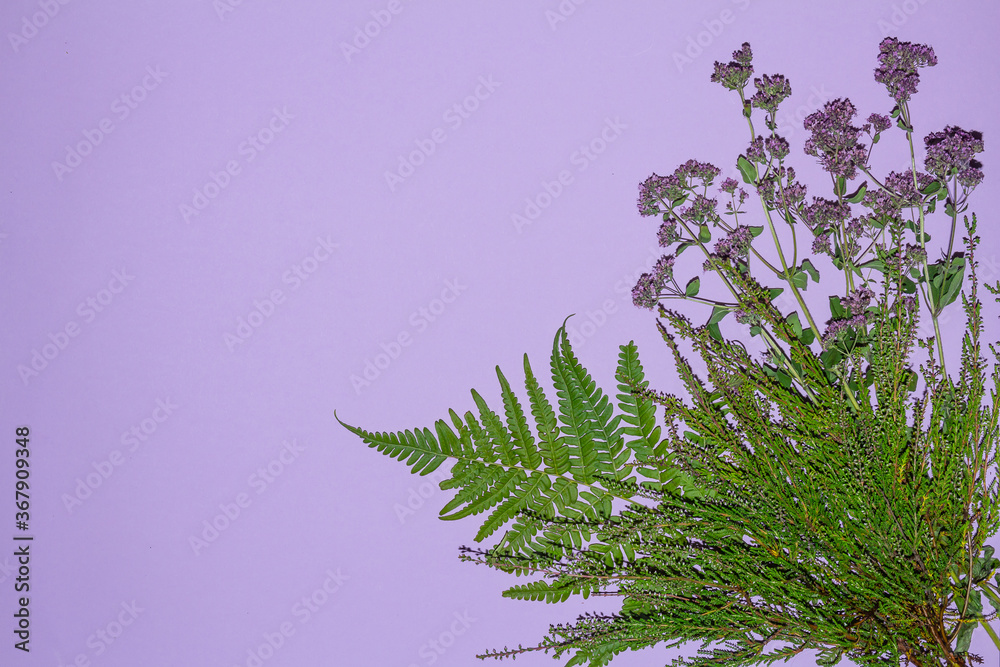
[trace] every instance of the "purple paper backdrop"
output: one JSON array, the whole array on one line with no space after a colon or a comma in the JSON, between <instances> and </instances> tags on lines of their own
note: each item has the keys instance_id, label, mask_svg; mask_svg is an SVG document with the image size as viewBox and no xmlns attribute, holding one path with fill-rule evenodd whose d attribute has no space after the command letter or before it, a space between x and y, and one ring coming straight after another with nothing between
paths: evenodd
<instances>
[{"instance_id":1,"label":"purple paper backdrop","mask_svg":"<svg viewBox=\"0 0 1000 667\"><path fill-rule=\"evenodd\" d=\"M650 313L632 307L628 290L657 257L655 223L636 214L637 184L654 171L665 175L690 158L713 162L729 176L749 137L734 94L708 81L713 64L749 40L758 74L784 72L794 88L778 115L809 195L826 194L815 161L802 153L802 118L832 98L850 96L862 116L891 110L892 101L872 76L879 42L886 34L934 46L941 64L925 70L912 105L918 138L952 123L986 134L985 181L971 201L981 219L983 277L998 276L997 232L985 203L997 195L998 10L995 3L931 0L782 3L757 0L616 3L576 0L501 3L217 0L68 2L14 0L1 8L4 154L0 254L4 305L1 496L7 546L0 549L0 665L263 665L470 666L482 650L537 643L551 624L620 604L608 599L550 605L501 599L500 591L521 580L458 561L457 546L471 543L477 524L436 519L450 495L360 442L333 418L381 431L428 426L452 409L470 410L472 386L495 403L497 363L517 388L526 351L546 386L551 337L567 315L578 354L603 388L611 389L619 343L636 340L654 387L676 391L673 368ZM30 548L30 655L14 649L17 566L13 536L34 535ZM30 528L14 529L15 427L30 427ZM614 665L655 665L698 651L691 645L623 654ZM881 174L906 163L898 130L892 128L874 155ZM950 361L957 365L960 312L948 324ZM980 628L972 649L992 661L997 651ZM520 658L518 665L564 664L537 652ZM997 338L996 306L986 304L988 338ZM813 651L788 664L812 665Z\"/></svg>"}]
</instances>

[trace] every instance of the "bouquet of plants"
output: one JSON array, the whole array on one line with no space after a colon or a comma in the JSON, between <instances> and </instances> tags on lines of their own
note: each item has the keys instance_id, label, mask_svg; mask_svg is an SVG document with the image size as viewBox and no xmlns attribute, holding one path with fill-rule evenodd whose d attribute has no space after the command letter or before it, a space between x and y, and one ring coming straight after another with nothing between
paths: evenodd
<instances>
[{"instance_id":1,"label":"bouquet of plants","mask_svg":"<svg viewBox=\"0 0 1000 667\"><path fill-rule=\"evenodd\" d=\"M791 84L781 73L753 78L751 45L744 43L728 64L716 62L711 79L739 96L751 140L736 162L743 184L708 164L689 159L668 176L652 175L640 185L639 213L662 220L657 236L666 253L632 291L634 304L653 311L688 397L650 389L634 342L620 346L615 407L575 356L563 325L556 334L549 365L556 398L547 398L525 354L523 372L528 405L522 404L498 366L502 407L496 411L473 389L477 412L455 413L429 427L389 434L343 425L369 445L424 476L450 460L451 472L439 485L455 495L440 511L445 520L484 514L475 541L502 535L491 548L461 548L461 558L534 580L504 590L504 597L556 603L575 595L621 597L620 613L581 615L574 624L556 624L537 646L487 652L477 657L514 657L530 650L573 655L566 665L606 665L621 651L700 640L698 657L673 662L691 667L771 664L811 649L824 667L847 657L857 665L967 666L984 660L968 650L977 627L1000 646L991 624L1000 609L1000 561L985 541L998 530L996 462L1000 367L993 363L988 396L976 258L976 215L966 216L968 195L981 183L982 134L952 125L925 135L921 170L909 100L917 91L921 69L938 63L932 47L886 38L880 45L875 80L886 87L893 104L888 114L872 113L861 123L850 99L835 99L805 119L806 153L817 160L831 180L811 201L788 161L790 144L775 132L777 107L791 94ZM868 165L876 143L888 132L904 133L910 169L878 176ZM966 318L958 373L948 374L940 316L960 299ZM842 274L822 308L804 298L810 283L820 283L819 267ZM706 319L701 325L666 305L676 298L704 305ZM684 357L682 346L698 352L708 373L701 378ZM676 275L694 254L697 272L686 280ZM753 355L744 343L759 336L764 352ZM930 318L934 336L919 337L923 318ZM748 190L760 201L751 214Z\"/></svg>"}]
</instances>

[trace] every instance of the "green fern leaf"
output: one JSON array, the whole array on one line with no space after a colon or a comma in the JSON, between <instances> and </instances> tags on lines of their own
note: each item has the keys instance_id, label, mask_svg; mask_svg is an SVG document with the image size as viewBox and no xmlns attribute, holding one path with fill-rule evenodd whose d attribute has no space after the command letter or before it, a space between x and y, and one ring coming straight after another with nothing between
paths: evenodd
<instances>
[{"instance_id":1,"label":"green fern leaf","mask_svg":"<svg viewBox=\"0 0 1000 667\"><path fill-rule=\"evenodd\" d=\"M627 436L631 439L625 441L625 445L634 452L637 460L645 459L651 455L660 441L660 428L656 423L656 408L652 400L644 399L631 393L632 388L647 389L648 383L644 378L644 372L638 357L638 352L634 342L630 341L627 345L620 346L619 363L616 376L620 393L616 396L619 408L624 414L621 420L629 426L620 427L619 438Z\"/></svg>"},{"instance_id":2,"label":"green fern leaf","mask_svg":"<svg viewBox=\"0 0 1000 667\"><path fill-rule=\"evenodd\" d=\"M503 375L498 365L495 370L500 381L508 428L513 435L515 450L522 464L526 467L534 470L538 468L541 463L541 458L536 448L534 439L519 401L512 391L508 382Z\"/></svg>"},{"instance_id":3,"label":"green fern leaf","mask_svg":"<svg viewBox=\"0 0 1000 667\"><path fill-rule=\"evenodd\" d=\"M593 579L579 578L565 575L556 578L552 582L540 581L522 585L516 585L506 590L502 594L505 598L533 601L543 601L547 603L556 603L566 601L572 594L581 594L584 599L588 598L592 591L599 589L599 584L594 584Z\"/></svg>"},{"instance_id":4,"label":"green fern leaf","mask_svg":"<svg viewBox=\"0 0 1000 667\"><path fill-rule=\"evenodd\" d=\"M406 462L412 472L427 475L451 458L454 463L449 474L438 486L455 494L439 512L444 521L486 513L475 539L479 542L506 528L496 548L511 554L566 554L586 547L612 514L612 498L618 498L646 507L631 498L641 489L629 479L634 467L650 454L660 455L659 431L650 399L630 395L630 387L646 387L634 342L623 347L617 376L621 393L617 400L623 414L616 415L611 400L599 388L576 357L569 342L564 322L554 337L550 366L558 400L558 412L553 408L524 357L525 385L535 426L534 433L521 404L500 368L496 368L505 415L501 417L475 389L471 392L478 413L449 411L450 420L437 420L433 431L427 428L391 433L375 433L341 423L377 451ZM633 558L629 544L615 545L601 553L611 563ZM681 472L657 464L655 475L665 484Z\"/></svg>"},{"instance_id":5,"label":"green fern leaf","mask_svg":"<svg viewBox=\"0 0 1000 667\"><path fill-rule=\"evenodd\" d=\"M441 449L431 432L427 429L413 431L407 430L399 433L371 432L341 423L343 426L360 437L368 445L376 450L406 463L414 474L426 475L438 468L448 457Z\"/></svg>"},{"instance_id":6,"label":"green fern leaf","mask_svg":"<svg viewBox=\"0 0 1000 667\"><path fill-rule=\"evenodd\" d=\"M546 466L546 472L557 475L562 475L570 470L570 461L569 450L560 434L556 416L553 410L531 370L527 354L524 354L525 385L529 396L531 411L537 426L539 441L539 453Z\"/></svg>"},{"instance_id":7,"label":"green fern leaf","mask_svg":"<svg viewBox=\"0 0 1000 667\"><path fill-rule=\"evenodd\" d=\"M618 429L621 416L613 416L613 409L610 401L596 385L587 371L576 358L569 343L564 324L557 339L560 354L559 361L562 371L560 375L566 383L566 389L571 399L570 408L577 418L582 418L588 435L598 456L594 466L599 473L608 475L618 480L626 479L632 468L626 465L629 458L629 452L623 445Z\"/></svg>"}]
</instances>

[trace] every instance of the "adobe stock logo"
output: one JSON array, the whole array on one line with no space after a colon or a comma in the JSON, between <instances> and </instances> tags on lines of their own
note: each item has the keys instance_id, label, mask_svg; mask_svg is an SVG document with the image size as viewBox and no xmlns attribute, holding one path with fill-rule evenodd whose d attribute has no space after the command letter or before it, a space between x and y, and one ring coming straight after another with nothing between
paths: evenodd
<instances>
[{"instance_id":1,"label":"adobe stock logo","mask_svg":"<svg viewBox=\"0 0 1000 667\"><path fill-rule=\"evenodd\" d=\"M574 181L574 176L570 170L564 169L551 181L542 180L540 190L533 196L525 197L525 205L521 212L511 212L511 222L518 234L538 220L545 210L549 208ZM577 172L583 172L619 138L628 126L617 117L615 119L605 118L605 124L600 133L585 144L580 145L568 158L569 163L577 168Z\"/></svg>"},{"instance_id":2,"label":"adobe stock logo","mask_svg":"<svg viewBox=\"0 0 1000 667\"><path fill-rule=\"evenodd\" d=\"M427 138L413 140L416 148L405 155L399 154L396 171L385 170L384 176L390 192L395 192L398 186L411 176L436 150L438 145L444 143L448 137L445 129L439 127L432 130ZM452 130L456 130L480 108L481 103L489 99L503 83L494 80L492 75L478 77L478 84L473 91L462 100L449 107L443 112L442 118Z\"/></svg>"},{"instance_id":3,"label":"adobe stock logo","mask_svg":"<svg viewBox=\"0 0 1000 667\"><path fill-rule=\"evenodd\" d=\"M405 329L388 343L380 341L381 352L376 354L373 359L366 359L361 376L353 373L349 378L356 395L360 395L361 391L380 377L403 352L403 350L414 342L414 337ZM445 287L438 298L431 300L428 304L411 313L408 320L415 333L422 333L446 311L449 305L455 302L468 286L460 284L457 279L445 280Z\"/></svg>"},{"instance_id":4,"label":"adobe stock logo","mask_svg":"<svg viewBox=\"0 0 1000 667\"><path fill-rule=\"evenodd\" d=\"M455 644L457 639L466 633L477 619L470 616L469 612L466 610L461 613L456 612L452 615L454 619L447 630L442 631L438 636L427 641L418 650L419 657L423 659L423 664L430 665L437 661L447 650ZM413 662L407 667L417 667Z\"/></svg>"},{"instance_id":5,"label":"adobe stock logo","mask_svg":"<svg viewBox=\"0 0 1000 667\"><path fill-rule=\"evenodd\" d=\"M385 8L370 11L373 20L366 22L363 27L356 27L350 43L341 41L339 46L346 60L350 64L354 56L358 55L392 23L393 17L401 13L405 7L400 0L390 0Z\"/></svg>"},{"instance_id":6,"label":"adobe stock logo","mask_svg":"<svg viewBox=\"0 0 1000 667\"><path fill-rule=\"evenodd\" d=\"M124 601L119 604L120 609L113 618L88 636L86 642L86 647L91 650L90 658L86 652L79 652L66 667L89 667L93 664L90 659L99 657L109 650L146 609L137 605L137 601L133 599L130 603ZM63 667L63 662L59 658L59 667Z\"/></svg>"},{"instance_id":7,"label":"adobe stock logo","mask_svg":"<svg viewBox=\"0 0 1000 667\"><path fill-rule=\"evenodd\" d=\"M235 494L231 502L225 502L218 505L220 512L209 519L203 520L200 534L189 534L188 543L196 557L204 551L245 514L245 510L253 505L253 499L246 491ZM298 458L307 448L303 445L299 445L296 439L285 440L277 455L265 465L260 467L248 477L247 484L259 496L268 490L274 483Z\"/></svg>"},{"instance_id":8,"label":"adobe stock logo","mask_svg":"<svg viewBox=\"0 0 1000 667\"><path fill-rule=\"evenodd\" d=\"M259 328L274 315L278 307L286 302L287 294L279 288L273 288L267 297L253 300L253 307L246 316L239 316L233 333L226 332L223 336L223 342L231 352L250 339ZM331 241L330 234L325 237L317 237L317 243L312 252L290 266L282 275L282 283L290 286L292 291L296 290L314 275L324 263L330 259L334 250L340 245Z\"/></svg>"},{"instance_id":9,"label":"adobe stock logo","mask_svg":"<svg viewBox=\"0 0 1000 667\"><path fill-rule=\"evenodd\" d=\"M675 51L672 55L675 64L679 73L683 73L685 67L693 63L724 31L726 25L730 25L736 20L736 16L731 9L723 9L716 18L701 21L705 29L700 31L694 36L689 35L684 53ZM749 6L752 0L732 0L732 4L736 5L744 12Z\"/></svg>"},{"instance_id":10,"label":"adobe stock logo","mask_svg":"<svg viewBox=\"0 0 1000 667\"><path fill-rule=\"evenodd\" d=\"M33 347L28 365L20 364L15 368L24 385L27 386L32 378L37 377L67 348L71 340L80 334L82 330L80 324L75 320L70 320L56 333L48 333L49 341L41 346L41 350ZM135 277L127 273L125 268L112 271L112 277L107 286L78 304L76 312L86 324L93 322L97 316L111 305L118 294L122 293Z\"/></svg>"},{"instance_id":11,"label":"adobe stock logo","mask_svg":"<svg viewBox=\"0 0 1000 667\"><path fill-rule=\"evenodd\" d=\"M61 10L62 6L67 4L72 0L39 0L37 4L41 10L34 13L30 16L23 16L19 33L8 32L8 39L15 54L31 39L39 34L39 30L45 27Z\"/></svg>"},{"instance_id":12,"label":"adobe stock logo","mask_svg":"<svg viewBox=\"0 0 1000 667\"><path fill-rule=\"evenodd\" d=\"M324 581L308 595L304 595L292 605L290 615L296 618L300 626L307 624L310 620L332 601L333 597L350 577L342 573L339 567L335 570L326 569ZM284 620L271 632L264 632L261 636L263 640L255 646L247 649L245 661L240 665L234 665L234 667L262 667L269 660L294 636L297 629L291 620Z\"/></svg>"},{"instance_id":13,"label":"adobe stock logo","mask_svg":"<svg viewBox=\"0 0 1000 667\"><path fill-rule=\"evenodd\" d=\"M236 8L244 4L245 0L213 0L213 6L220 21L225 21L226 15L236 11Z\"/></svg>"},{"instance_id":14,"label":"adobe stock logo","mask_svg":"<svg viewBox=\"0 0 1000 667\"><path fill-rule=\"evenodd\" d=\"M555 10L546 10L545 17L553 32L556 30L559 24L567 21L570 17L576 13L577 7L584 4L587 0L561 0Z\"/></svg>"},{"instance_id":15,"label":"adobe stock logo","mask_svg":"<svg viewBox=\"0 0 1000 667\"><path fill-rule=\"evenodd\" d=\"M276 136L284 131L295 116L288 111L286 107L273 109L271 119L255 133L249 135L237 146L238 156L246 156L242 165L238 159L230 159L221 171L209 171L209 179L205 181L201 187L194 188L191 202L179 204L179 211L184 222L189 224L230 186L233 179L241 173L244 166L252 162L275 140Z\"/></svg>"},{"instance_id":16,"label":"adobe stock logo","mask_svg":"<svg viewBox=\"0 0 1000 667\"><path fill-rule=\"evenodd\" d=\"M57 180L61 182L65 176L83 164L85 158L94 152L95 148L103 142L116 128L115 121L108 117L103 117L94 127L82 129L83 138L72 145L66 145L64 162L53 161L51 165ZM122 122L145 101L150 93L157 88L168 75L158 67L147 66L145 75L140 82L114 99L110 105L110 112L115 115L118 122Z\"/></svg>"},{"instance_id":17,"label":"adobe stock logo","mask_svg":"<svg viewBox=\"0 0 1000 667\"><path fill-rule=\"evenodd\" d=\"M121 449L114 449L109 452L107 458L91 462L92 471L75 478L76 484L71 495L65 492L61 498L65 508L70 514L92 496L94 492L110 479L117 469L127 462ZM121 434L120 441L123 446L127 446L129 452L135 452L152 437L162 424L166 422L176 409L182 407L167 399L156 399L156 406L148 416Z\"/></svg>"}]
</instances>

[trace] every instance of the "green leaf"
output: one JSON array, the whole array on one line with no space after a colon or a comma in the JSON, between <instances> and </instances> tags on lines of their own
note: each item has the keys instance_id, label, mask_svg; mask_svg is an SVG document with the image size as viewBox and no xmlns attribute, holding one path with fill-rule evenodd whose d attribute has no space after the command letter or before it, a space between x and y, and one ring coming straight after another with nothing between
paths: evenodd
<instances>
[{"instance_id":1,"label":"green leaf","mask_svg":"<svg viewBox=\"0 0 1000 667\"><path fill-rule=\"evenodd\" d=\"M677 257L685 250L696 243L692 241L688 241L680 244L677 248L675 253L675 257Z\"/></svg>"},{"instance_id":2,"label":"green leaf","mask_svg":"<svg viewBox=\"0 0 1000 667\"><path fill-rule=\"evenodd\" d=\"M731 308L720 306L714 306L710 317L707 324L711 325L719 322L729 314L732 310Z\"/></svg>"},{"instance_id":3,"label":"green leaf","mask_svg":"<svg viewBox=\"0 0 1000 667\"><path fill-rule=\"evenodd\" d=\"M685 288L685 295L688 297L693 297L697 295L700 289L700 277L695 277L688 282Z\"/></svg>"},{"instance_id":4,"label":"green leaf","mask_svg":"<svg viewBox=\"0 0 1000 667\"><path fill-rule=\"evenodd\" d=\"M742 155L738 157L737 166L742 176L745 183L752 185L756 185L757 174L757 170L754 164L750 162L747 158Z\"/></svg>"},{"instance_id":5,"label":"green leaf","mask_svg":"<svg viewBox=\"0 0 1000 667\"><path fill-rule=\"evenodd\" d=\"M791 376L783 370L770 366L766 365L762 367L765 374L775 379L786 389L790 388L792 381Z\"/></svg>"},{"instance_id":6,"label":"green leaf","mask_svg":"<svg viewBox=\"0 0 1000 667\"><path fill-rule=\"evenodd\" d=\"M814 266L810 260L805 259L800 266L800 269L806 271L810 276L814 282L818 283L820 279L820 275L818 271Z\"/></svg>"},{"instance_id":7,"label":"green leaf","mask_svg":"<svg viewBox=\"0 0 1000 667\"><path fill-rule=\"evenodd\" d=\"M859 269L872 269L882 273L886 272L884 262L880 259L873 259L858 266ZM888 252L893 255L897 252L898 248Z\"/></svg>"},{"instance_id":8,"label":"green leaf","mask_svg":"<svg viewBox=\"0 0 1000 667\"><path fill-rule=\"evenodd\" d=\"M928 266L933 303L938 307L942 308L954 302L960 293L965 274L965 258L959 252L952 257L950 263L945 259Z\"/></svg>"},{"instance_id":9,"label":"green leaf","mask_svg":"<svg viewBox=\"0 0 1000 667\"><path fill-rule=\"evenodd\" d=\"M797 312L793 312L784 320L792 329L796 337L801 337L803 331L799 316Z\"/></svg>"},{"instance_id":10,"label":"green leaf","mask_svg":"<svg viewBox=\"0 0 1000 667\"><path fill-rule=\"evenodd\" d=\"M891 118L896 118L900 115L901 111L901 107L897 104L893 109L891 113Z\"/></svg>"},{"instance_id":11,"label":"green leaf","mask_svg":"<svg viewBox=\"0 0 1000 667\"><path fill-rule=\"evenodd\" d=\"M838 350L834 348L829 348L823 352L820 356L821 361L827 370L831 370L835 367L842 361L843 357L842 353Z\"/></svg>"},{"instance_id":12,"label":"green leaf","mask_svg":"<svg viewBox=\"0 0 1000 667\"><path fill-rule=\"evenodd\" d=\"M503 597L513 599L535 601L543 600L547 603L557 603L566 601L573 594L580 593L585 600L593 590L599 589L599 585L594 584L583 578L578 579L571 575L562 575L550 583L544 580L522 585L516 585L502 592Z\"/></svg>"},{"instance_id":13,"label":"green leaf","mask_svg":"<svg viewBox=\"0 0 1000 667\"><path fill-rule=\"evenodd\" d=\"M987 587L982 587L984 588L979 589L986 595L989 600L994 612L1000 611L1000 598Z\"/></svg>"},{"instance_id":14,"label":"green leaf","mask_svg":"<svg viewBox=\"0 0 1000 667\"><path fill-rule=\"evenodd\" d=\"M838 176L835 182L834 194L838 196L838 197L843 196L846 192L846 179L842 176Z\"/></svg>"},{"instance_id":15,"label":"green leaf","mask_svg":"<svg viewBox=\"0 0 1000 667\"><path fill-rule=\"evenodd\" d=\"M709 323L706 327L709 334L712 338L716 340L721 342L723 339L720 328L718 323Z\"/></svg>"},{"instance_id":16,"label":"green leaf","mask_svg":"<svg viewBox=\"0 0 1000 667\"><path fill-rule=\"evenodd\" d=\"M686 193L672 201L670 207L675 208L681 205L686 202L688 198L688 194ZM669 221L666 218L665 216L665 221Z\"/></svg>"},{"instance_id":17,"label":"green leaf","mask_svg":"<svg viewBox=\"0 0 1000 667\"><path fill-rule=\"evenodd\" d=\"M748 228L752 236L753 237L757 237L763 232L764 228L763 226L750 226Z\"/></svg>"},{"instance_id":18,"label":"green leaf","mask_svg":"<svg viewBox=\"0 0 1000 667\"><path fill-rule=\"evenodd\" d=\"M984 556L977 558L973 570L973 582L978 583L984 581L997 566L1000 566L1000 560L993 557L994 547L989 545L985 545L983 550Z\"/></svg>"},{"instance_id":19,"label":"green leaf","mask_svg":"<svg viewBox=\"0 0 1000 667\"><path fill-rule=\"evenodd\" d=\"M842 305L840 297L832 294L829 298L830 310L832 319L844 319L848 317L848 312Z\"/></svg>"},{"instance_id":20,"label":"green leaf","mask_svg":"<svg viewBox=\"0 0 1000 667\"><path fill-rule=\"evenodd\" d=\"M926 195L932 195L938 192L941 188L941 183L938 181L933 181L919 190L920 193Z\"/></svg>"},{"instance_id":21,"label":"green leaf","mask_svg":"<svg viewBox=\"0 0 1000 667\"><path fill-rule=\"evenodd\" d=\"M967 653L971 645L972 634L977 625L977 623L961 623L961 627L956 638L956 646L955 651L961 653ZM973 589L970 594L968 605L964 619L969 619L981 617L982 613L982 607L981 594L978 589ZM961 609L965 604L965 599L961 592L956 592L956 604Z\"/></svg>"},{"instance_id":22,"label":"green leaf","mask_svg":"<svg viewBox=\"0 0 1000 667\"><path fill-rule=\"evenodd\" d=\"M784 288L768 288L769 293L769 297L772 301L784 291Z\"/></svg>"},{"instance_id":23,"label":"green leaf","mask_svg":"<svg viewBox=\"0 0 1000 667\"><path fill-rule=\"evenodd\" d=\"M616 373L618 393L616 397L619 408L623 414L622 421L625 425L620 428L620 435L625 441L626 447L634 451L637 461L646 458L652 454L660 440L660 428L656 423L656 406L651 400L632 394L632 388L645 389L648 385L635 343L631 341L626 345L620 345L619 361Z\"/></svg>"},{"instance_id":24,"label":"green leaf","mask_svg":"<svg viewBox=\"0 0 1000 667\"><path fill-rule=\"evenodd\" d=\"M702 223L699 227L698 239L703 243L708 243L711 239L711 232L708 226Z\"/></svg>"},{"instance_id":25,"label":"green leaf","mask_svg":"<svg viewBox=\"0 0 1000 667\"><path fill-rule=\"evenodd\" d=\"M846 197L846 201L853 203L857 203L861 202L865 195L867 190L867 180L854 192Z\"/></svg>"},{"instance_id":26,"label":"green leaf","mask_svg":"<svg viewBox=\"0 0 1000 667\"><path fill-rule=\"evenodd\" d=\"M949 200L945 205L945 212L948 216L953 218L957 216L956 211L952 203Z\"/></svg>"},{"instance_id":27,"label":"green leaf","mask_svg":"<svg viewBox=\"0 0 1000 667\"><path fill-rule=\"evenodd\" d=\"M808 278L805 272L800 271L792 275L791 282L797 288L805 290L807 287L807 282Z\"/></svg>"}]
</instances>

